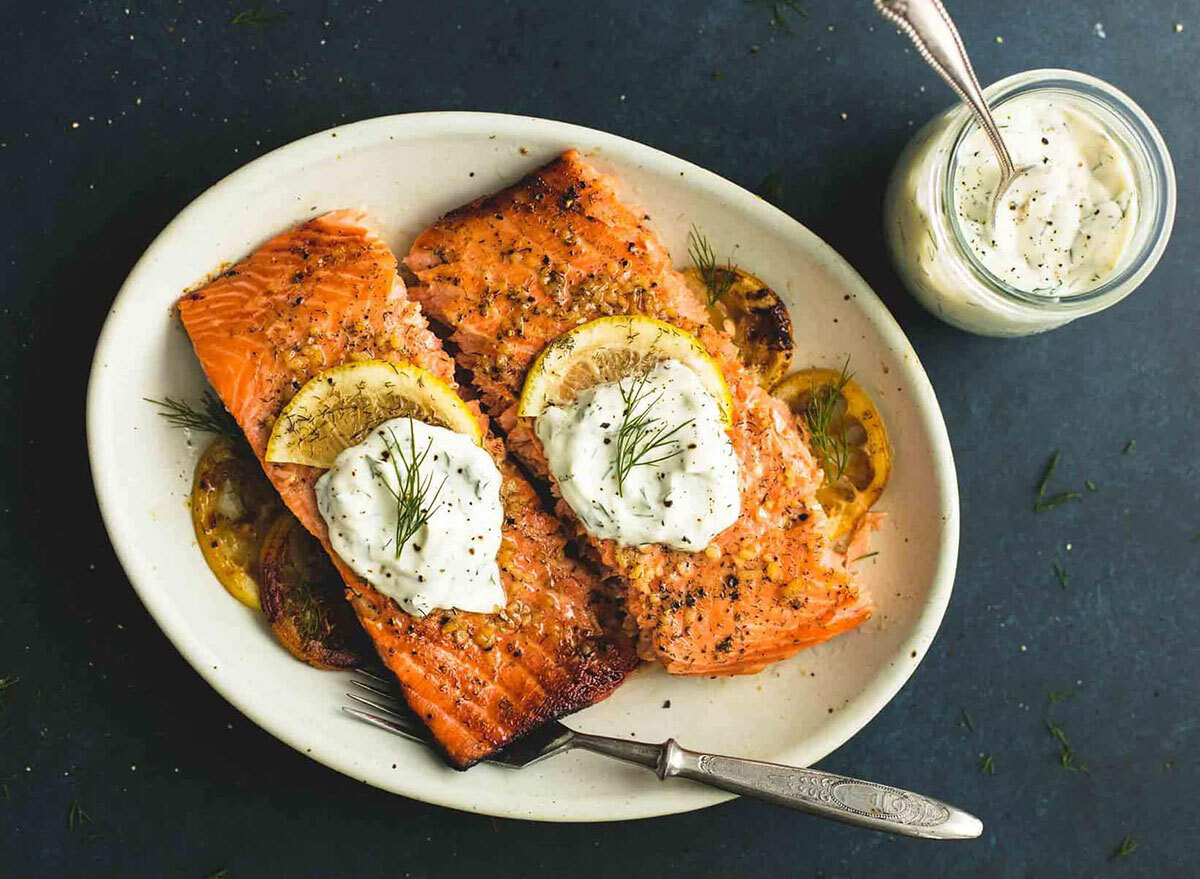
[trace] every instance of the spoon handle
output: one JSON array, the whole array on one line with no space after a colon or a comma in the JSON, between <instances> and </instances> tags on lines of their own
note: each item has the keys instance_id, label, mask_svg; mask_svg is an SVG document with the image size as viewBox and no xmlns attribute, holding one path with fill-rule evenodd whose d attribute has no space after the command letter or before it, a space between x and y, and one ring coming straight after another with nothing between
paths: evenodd
<instances>
[{"instance_id":1,"label":"spoon handle","mask_svg":"<svg viewBox=\"0 0 1200 879\"><path fill-rule=\"evenodd\" d=\"M921 56L971 108L994 148L1001 166L1001 180L1010 179L1015 173L1014 164L987 105L960 35L940 0L873 0L876 10L909 37L917 48Z\"/></svg>"}]
</instances>

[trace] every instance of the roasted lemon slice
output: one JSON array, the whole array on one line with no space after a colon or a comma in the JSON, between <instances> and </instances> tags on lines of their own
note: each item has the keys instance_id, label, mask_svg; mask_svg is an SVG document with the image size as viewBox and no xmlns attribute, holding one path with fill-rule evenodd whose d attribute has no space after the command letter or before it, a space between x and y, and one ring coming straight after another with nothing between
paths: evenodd
<instances>
[{"instance_id":1,"label":"roasted lemon slice","mask_svg":"<svg viewBox=\"0 0 1200 879\"><path fill-rule=\"evenodd\" d=\"M754 275L732 266L713 266L710 277L698 267L687 268L682 272L689 287L706 305L715 326L732 330L733 340L746 364L758 374L762 386L768 389L785 375L791 363L794 348L791 319L786 305L775 292Z\"/></svg>"},{"instance_id":2,"label":"roasted lemon slice","mask_svg":"<svg viewBox=\"0 0 1200 879\"><path fill-rule=\"evenodd\" d=\"M645 371L660 361L675 360L692 369L719 406L725 425L731 424L732 398L718 365L694 336L668 323L643 316L616 316L598 319L575 328L548 345L527 373L519 403L518 414L523 417L537 417L547 406L571 402L582 390Z\"/></svg>"},{"instance_id":3,"label":"roasted lemon slice","mask_svg":"<svg viewBox=\"0 0 1200 879\"><path fill-rule=\"evenodd\" d=\"M364 663L363 635L349 603L343 597L344 586L335 567L316 539L309 534L291 513L283 512L265 534L259 562L262 610L272 631L289 652L302 661L317 668L328 669L356 666Z\"/></svg>"},{"instance_id":4,"label":"roasted lemon slice","mask_svg":"<svg viewBox=\"0 0 1200 879\"><path fill-rule=\"evenodd\" d=\"M834 539L847 535L877 501L887 484L892 467L891 452L883 419L869 396L844 371L825 369L809 369L792 374L774 387L773 394L786 402L807 424L812 448L825 472L825 482L817 491L818 499L835 526Z\"/></svg>"},{"instance_id":5,"label":"roasted lemon slice","mask_svg":"<svg viewBox=\"0 0 1200 879\"><path fill-rule=\"evenodd\" d=\"M453 389L431 373L414 365L377 360L367 360L326 369L308 381L282 411L272 430L265 457L268 462L301 464L328 469L341 451L361 441L373 427L391 418L410 417L468 435L477 443L483 442L480 423Z\"/></svg>"},{"instance_id":6,"label":"roasted lemon slice","mask_svg":"<svg viewBox=\"0 0 1200 879\"><path fill-rule=\"evenodd\" d=\"M227 591L245 605L256 610L260 608L259 553L269 527L282 508L279 496L268 481L260 465L244 444L217 437L208 447L196 466L190 504L197 541L209 567Z\"/></svg>"}]
</instances>

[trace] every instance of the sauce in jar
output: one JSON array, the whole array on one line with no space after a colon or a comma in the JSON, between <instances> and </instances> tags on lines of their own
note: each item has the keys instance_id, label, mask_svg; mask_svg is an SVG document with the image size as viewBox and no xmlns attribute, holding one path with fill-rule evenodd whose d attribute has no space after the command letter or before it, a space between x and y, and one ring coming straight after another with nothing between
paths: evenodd
<instances>
[{"instance_id":1,"label":"sauce in jar","mask_svg":"<svg viewBox=\"0 0 1200 879\"><path fill-rule=\"evenodd\" d=\"M1019 74L990 86L984 93L1017 166L1028 168L1004 194L993 217L992 204L1000 173L992 148L964 104L955 105L932 119L911 141L896 164L885 199L885 236L897 271L914 297L943 321L978 334L1014 337L1048 330L1115 304L1135 289L1155 266L1169 238L1175 211L1175 178L1170 156L1156 128L1136 104L1119 90L1090 76L1063 70L1038 70Z\"/></svg>"}]
</instances>

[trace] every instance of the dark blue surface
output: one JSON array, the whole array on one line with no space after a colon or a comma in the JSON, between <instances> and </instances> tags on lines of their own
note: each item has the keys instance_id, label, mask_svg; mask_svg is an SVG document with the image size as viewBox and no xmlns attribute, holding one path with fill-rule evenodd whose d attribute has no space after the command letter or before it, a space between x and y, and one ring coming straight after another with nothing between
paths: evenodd
<instances>
[{"instance_id":1,"label":"dark blue surface","mask_svg":"<svg viewBox=\"0 0 1200 879\"><path fill-rule=\"evenodd\" d=\"M1064 66L1099 75L1131 93L1160 125L1180 173L1176 234L1154 276L1125 304L1047 335L1013 342L974 338L936 323L907 298L885 260L878 213L888 169L915 126L948 103L948 93L864 1L807 0L808 17L790 16L792 34L772 24L768 7L738 1L341 3L289 3L276 24L230 25L243 3L5 4L0 12L0 190L9 197L0 244L0 414L0 677L20 677L0 698L0 876L204 876L223 867L230 877L427 876L1195 876L1200 535L1197 191L1200 1L1101 0L1049 6L1012 0L952 4L983 81L1037 66ZM109 303L137 256L176 211L220 177L271 148L342 121L426 109L493 110L568 120L621 134L690 159L754 190L771 174L778 203L840 250L886 300L914 342L942 402L960 473L963 531L957 586L940 636L907 687L864 731L821 765L945 797L983 816L986 836L973 843L938 844L890 838L743 801L684 816L616 825L548 826L466 816L380 793L316 765L257 729L210 690L169 645L127 585L98 520L86 462L81 406L92 348ZM1030 503L1045 460L1060 447L1059 485L1098 484L1083 500L1035 517ZM1067 771L1044 722L1061 724L1088 773ZM1132 855L1108 859L1127 832L1139 843ZM1051 569L1057 559L1070 574L1064 590ZM994 775L978 770L981 753L994 756ZM73 802L91 817L68 824Z\"/></svg>"}]
</instances>

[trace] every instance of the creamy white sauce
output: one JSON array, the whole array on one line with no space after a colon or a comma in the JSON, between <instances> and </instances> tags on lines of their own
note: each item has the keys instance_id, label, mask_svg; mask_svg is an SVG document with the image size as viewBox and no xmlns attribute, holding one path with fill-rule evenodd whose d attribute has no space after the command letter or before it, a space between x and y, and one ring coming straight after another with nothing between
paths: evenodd
<instances>
[{"instance_id":1,"label":"creamy white sauce","mask_svg":"<svg viewBox=\"0 0 1200 879\"><path fill-rule=\"evenodd\" d=\"M318 507L328 526L331 544L341 559L379 591L395 599L408 612L421 617L436 608L457 608L465 611L490 612L506 604L497 563L504 514L499 492L502 477L490 455L465 435L408 418L397 418L379 425L365 440L343 451L316 484ZM417 459L419 480L428 486L422 507L428 511L428 518L396 552L397 497L399 482L408 472L408 464Z\"/></svg>"},{"instance_id":2,"label":"creamy white sauce","mask_svg":"<svg viewBox=\"0 0 1200 879\"><path fill-rule=\"evenodd\" d=\"M571 405L548 407L535 421L535 429L563 497L590 533L625 545L664 544L680 550L702 551L716 535L735 522L740 510L737 460L718 405L691 369L670 359L654 366L641 382L635 376L587 389ZM641 413L652 420L644 423L648 438L677 429L661 446L640 457L643 462L629 469L618 485L618 451L624 421ZM629 413L625 401L635 393L639 401Z\"/></svg>"},{"instance_id":3,"label":"creamy white sauce","mask_svg":"<svg viewBox=\"0 0 1200 879\"><path fill-rule=\"evenodd\" d=\"M977 127L963 140L954 185L955 207L970 248L991 273L1019 291L1056 296L1087 291L1100 285L1118 268L1137 224L1138 204L1135 174L1127 153L1097 120L1049 96L1028 95L1003 103L994 114L1017 167L1032 166L1007 189L992 219L992 204L999 180L999 165L984 132Z\"/></svg>"}]
</instances>

